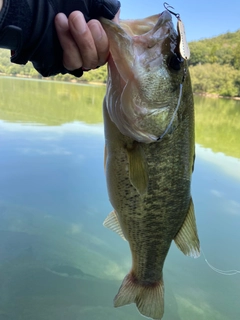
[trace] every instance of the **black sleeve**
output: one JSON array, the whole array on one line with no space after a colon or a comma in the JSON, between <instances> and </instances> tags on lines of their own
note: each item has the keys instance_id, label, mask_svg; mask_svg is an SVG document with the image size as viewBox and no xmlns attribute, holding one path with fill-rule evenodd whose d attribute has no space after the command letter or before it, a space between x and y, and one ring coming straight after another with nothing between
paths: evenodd
<instances>
[{"instance_id":1,"label":"black sleeve","mask_svg":"<svg viewBox=\"0 0 240 320\"><path fill-rule=\"evenodd\" d=\"M54 19L57 13L62 12L68 16L72 11L79 10L84 14L86 21L103 16L111 20L120 8L120 2L116 0L4 0L3 7L0 13L0 47L12 50L11 62L19 64L25 64L30 60L38 72L45 76L55 75L59 73L71 73L77 76L82 76L82 69L71 72L65 69L62 64L63 54L56 32L54 23Z\"/></svg>"}]
</instances>

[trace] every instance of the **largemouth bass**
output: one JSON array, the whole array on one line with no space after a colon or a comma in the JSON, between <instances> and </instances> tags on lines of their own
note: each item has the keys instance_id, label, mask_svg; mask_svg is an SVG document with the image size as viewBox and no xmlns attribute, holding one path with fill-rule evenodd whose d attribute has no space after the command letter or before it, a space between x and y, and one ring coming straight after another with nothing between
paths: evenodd
<instances>
[{"instance_id":1,"label":"largemouth bass","mask_svg":"<svg viewBox=\"0 0 240 320\"><path fill-rule=\"evenodd\" d=\"M104 102L105 156L105 169L109 198L114 209L106 219L104 225L115 231L128 241L132 255L132 269L124 279L117 295L114 300L114 306L118 307L135 302L140 313L153 319L161 319L164 311L163 265L173 239L183 254L195 257L199 256L200 251L193 205L190 188L194 161L194 108L190 77L186 61L181 57L179 49L180 35L175 31L170 13L164 10L164 13L141 20L123 22L121 26L111 21L103 19L101 21L109 39L111 56L108 63L108 76L107 91Z\"/></svg>"}]
</instances>

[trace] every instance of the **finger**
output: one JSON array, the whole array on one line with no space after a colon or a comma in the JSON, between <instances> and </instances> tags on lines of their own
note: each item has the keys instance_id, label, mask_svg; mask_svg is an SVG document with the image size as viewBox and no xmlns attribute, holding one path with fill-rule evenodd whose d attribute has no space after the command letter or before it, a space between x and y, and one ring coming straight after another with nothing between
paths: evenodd
<instances>
[{"instance_id":1,"label":"finger","mask_svg":"<svg viewBox=\"0 0 240 320\"><path fill-rule=\"evenodd\" d=\"M93 69L97 67L98 65L98 56L94 41L90 30L87 24L83 15L80 11L75 11L70 14L68 21L70 30L70 31L79 49L83 64L84 69Z\"/></svg>"},{"instance_id":2,"label":"finger","mask_svg":"<svg viewBox=\"0 0 240 320\"><path fill-rule=\"evenodd\" d=\"M55 25L58 36L61 46L63 50L63 64L65 68L69 70L73 70L81 68L83 63L79 50L79 49L73 38L69 29L68 19L67 18L63 13L60 13L56 16L55 21Z\"/></svg>"},{"instance_id":3,"label":"finger","mask_svg":"<svg viewBox=\"0 0 240 320\"><path fill-rule=\"evenodd\" d=\"M88 26L93 38L95 45L98 57L98 66L104 65L106 63L109 53L109 45L107 36L99 21L97 20L91 20L88 22Z\"/></svg>"}]
</instances>

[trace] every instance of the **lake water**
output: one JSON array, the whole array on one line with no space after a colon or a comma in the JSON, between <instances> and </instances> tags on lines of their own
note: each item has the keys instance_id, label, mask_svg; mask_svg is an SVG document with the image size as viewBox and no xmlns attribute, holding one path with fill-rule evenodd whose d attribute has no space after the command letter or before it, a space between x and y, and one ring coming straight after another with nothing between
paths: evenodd
<instances>
[{"instance_id":1,"label":"lake water","mask_svg":"<svg viewBox=\"0 0 240 320\"><path fill-rule=\"evenodd\" d=\"M24 80L9 78L0 78L0 276L0 320L143 320L134 305L115 309L112 302L123 278L132 265L128 245L116 234L101 225L111 208L107 194L103 166L103 154L104 142L101 105L106 87L88 86L63 83ZM198 229L202 248L209 262L218 269L240 269L239 244L240 240L240 102L196 97L196 160L192 186L192 192L195 205ZM223 276L211 270L202 257L195 259L184 256L173 243L166 260L164 270L165 292L165 311L164 320L240 320L240 274L233 276Z\"/></svg>"}]
</instances>

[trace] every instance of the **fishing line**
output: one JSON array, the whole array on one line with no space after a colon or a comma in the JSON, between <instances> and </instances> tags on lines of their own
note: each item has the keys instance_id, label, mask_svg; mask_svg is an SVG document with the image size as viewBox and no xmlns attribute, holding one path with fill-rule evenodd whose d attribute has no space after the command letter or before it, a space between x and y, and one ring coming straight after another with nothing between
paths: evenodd
<instances>
[{"instance_id":1,"label":"fishing line","mask_svg":"<svg viewBox=\"0 0 240 320\"><path fill-rule=\"evenodd\" d=\"M184 73L183 75L182 82L180 84L180 89L177 105L175 109L171 119L166 129L163 133L157 140L158 141L160 140L167 134L171 127L175 117L177 113L181 102L182 96L183 84L185 80L186 74L186 69L184 69Z\"/></svg>"},{"instance_id":2,"label":"fishing line","mask_svg":"<svg viewBox=\"0 0 240 320\"><path fill-rule=\"evenodd\" d=\"M184 26L180 18L180 14L176 13L169 9L174 9L173 7L168 4L169 3L164 2L164 6L167 11L173 15L178 19L178 33L180 37L180 42L179 49L181 57L185 60L188 60L190 56L190 51L187 43L186 38L184 27ZM157 140L158 141L162 140L163 137L167 134L171 127L175 117L177 113L181 102L182 96L183 85L186 75L186 68L184 68L184 72L183 76L182 81L180 84L180 91L177 105L172 116L171 120L166 129L163 133Z\"/></svg>"},{"instance_id":3,"label":"fishing line","mask_svg":"<svg viewBox=\"0 0 240 320\"><path fill-rule=\"evenodd\" d=\"M201 252L203 255L203 257L208 266L214 271L222 275L228 276L232 276L238 274L240 274L240 271L238 270L232 269L234 270L223 270L216 268L208 262L208 261L202 248L201 247Z\"/></svg>"},{"instance_id":4,"label":"fishing line","mask_svg":"<svg viewBox=\"0 0 240 320\"><path fill-rule=\"evenodd\" d=\"M171 127L174 120L176 114L179 108L182 96L182 91L183 85L181 82L180 87L180 91L177 105L173 114L171 120L166 129L163 133L157 140L158 141L162 139L168 132L170 128Z\"/></svg>"}]
</instances>

